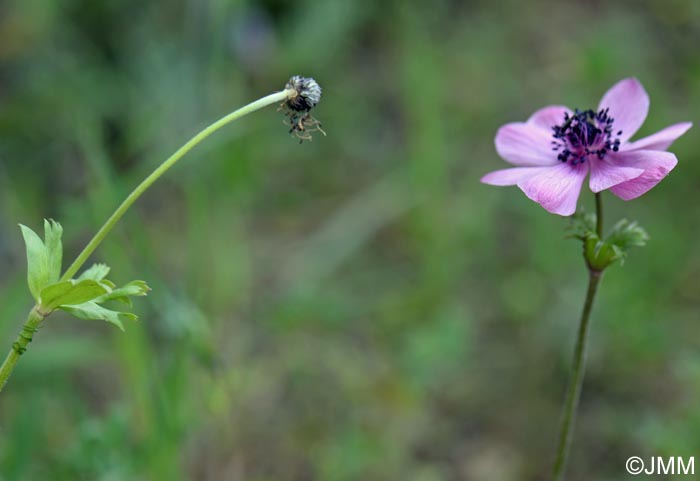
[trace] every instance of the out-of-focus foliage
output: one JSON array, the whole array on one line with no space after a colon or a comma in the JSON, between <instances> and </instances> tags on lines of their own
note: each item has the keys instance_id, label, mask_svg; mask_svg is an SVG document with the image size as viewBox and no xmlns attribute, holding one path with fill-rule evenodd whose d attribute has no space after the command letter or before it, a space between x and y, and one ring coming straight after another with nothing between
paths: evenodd
<instances>
[{"instance_id":1,"label":"out-of-focus foliage","mask_svg":"<svg viewBox=\"0 0 700 481\"><path fill-rule=\"evenodd\" d=\"M270 108L229 127L192 154L149 191L94 257L114 267L114 282L148 278L153 293L136 307L141 320L123 332L55 313L37 335L0 398L0 480L120 480L375 481L540 480L548 475L586 275L578 243L564 238L566 222L527 200L516 188L499 189L479 184L481 174L504 166L491 142L497 127L553 102L588 108L615 81L634 74L644 83L653 103L641 135L678 121L697 121L700 104L700 3L693 0L597 1L354 1L120 0L6 0L0 4L0 340L8 350L31 303L18 222L38 230L42 218L57 218L64 227L65 258L71 260L126 193L164 158L206 123L249 101L282 87L291 74L313 75L325 90L316 112L329 135L301 145L289 138L281 116ZM629 204L606 194L606 219L635 218L650 232L650 244L607 272L594 313L590 356L570 470L571 479L627 479L623 463L629 455L691 455L700 452L700 427L699 222L700 138L693 129L673 146L680 165L658 188Z\"/></svg>"}]
</instances>

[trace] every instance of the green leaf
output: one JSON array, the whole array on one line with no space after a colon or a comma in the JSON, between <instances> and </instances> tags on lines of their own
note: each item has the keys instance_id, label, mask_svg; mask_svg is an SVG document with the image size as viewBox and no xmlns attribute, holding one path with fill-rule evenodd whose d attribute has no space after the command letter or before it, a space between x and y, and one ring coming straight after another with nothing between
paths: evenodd
<instances>
[{"instance_id":1,"label":"green leaf","mask_svg":"<svg viewBox=\"0 0 700 481\"><path fill-rule=\"evenodd\" d=\"M625 219L623 219L614 226L606 241L618 246L624 250L633 247L644 247L649 239L647 232L636 222L631 222Z\"/></svg>"},{"instance_id":2,"label":"green leaf","mask_svg":"<svg viewBox=\"0 0 700 481\"><path fill-rule=\"evenodd\" d=\"M86 280L88 279L96 281L101 281L107 276L110 271L110 267L105 264L99 263L95 264L81 274L78 278L78 280Z\"/></svg>"},{"instance_id":3,"label":"green leaf","mask_svg":"<svg viewBox=\"0 0 700 481\"><path fill-rule=\"evenodd\" d=\"M135 314L116 311L111 310L99 305L94 300L77 305L63 305L58 308L78 318L89 320L103 320L117 326L120 330L124 331L123 321L133 321L139 319Z\"/></svg>"},{"instance_id":4,"label":"green leaf","mask_svg":"<svg viewBox=\"0 0 700 481\"><path fill-rule=\"evenodd\" d=\"M49 274L49 283L57 283L61 275L63 251L62 240L61 241L63 230L61 225L52 220L44 220L45 240L45 244L47 255L47 263Z\"/></svg>"},{"instance_id":5,"label":"green leaf","mask_svg":"<svg viewBox=\"0 0 700 481\"><path fill-rule=\"evenodd\" d=\"M595 214L587 213L582 211L574 214L570 219L570 223L568 230L570 233L568 237L578 238L582 241L597 235L595 231L596 218Z\"/></svg>"},{"instance_id":6,"label":"green leaf","mask_svg":"<svg viewBox=\"0 0 700 481\"><path fill-rule=\"evenodd\" d=\"M29 288L35 300L39 300L42 289L57 282L60 276L62 259L62 244L61 240L62 230L61 225L53 221L45 220L45 244L33 230L26 226L20 224L21 231L26 245L28 272L27 276Z\"/></svg>"},{"instance_id":7,"label":"green leaf","mask_svg":"<svg viewBox=\"0 0 700 481\"><path fill-rule=\"evenodd\" d=\"M121 302L131 306L132 304L130 297L135 296L146 296L151 289L148 286L145 281L136 280L129 283L120 288L113 289L112 291L107 293L96 299L96 302L101 303L113 300Z\"/></svg>"},{"instance_id":8,"label":"green leaf","mask_svg":"<svg viewBox=\"0 0 700 481\"><path fill-rule=\"evenodd\" d=\"M26 248L28 272L27 276L29 288L34 298L38 299L42 287L48 284L48 276L46 270L47 263L46 256L46 250L44 244L36 233L28 227L21 224L20 225Z\"/></svg>"},{"instance_id":9,"label":"green leaf","mask_svg":"<svg viewBox=\"0 0 700 481\"><path fill-rule=\"evenodd\" d=\"M624 219L616 223L605 242L611 245L615 253L615 260L619 260L623 264L630 248L635 247L644 247L649 239L647 232L636 222Z\"/></svg>"},{"instance_id":10,"label":"green leaf","mask_svg":"<svg viewBox=\"0 0 700 481\"><path fill-rule=\"evenodd\" d=\"M43 311L50 312L63 305L70 305L81 304L95 299L107 293L107 289L96 281L87 279L82 281L70 280L57 283L44 288L41 292L39 300Z\"/></svg>"}]
</instances>

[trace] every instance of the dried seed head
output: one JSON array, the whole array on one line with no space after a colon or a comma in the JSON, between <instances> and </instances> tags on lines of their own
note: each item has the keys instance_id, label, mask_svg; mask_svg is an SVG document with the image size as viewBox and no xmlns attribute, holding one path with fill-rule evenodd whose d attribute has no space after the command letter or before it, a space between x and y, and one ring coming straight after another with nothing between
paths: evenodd
<instances>
[{"instance_id":1,"label":"dried seed head","mask_svg":"<svg viewBox=\"0 0 700 481\"><path fill-rule=\"evenodd\" d=\"M320 132L325 136L326 134L322 128L321 124L318 120L311 116L310 111L320 102L322 90L316 81L312 78L299 76L292 76L285 86L287 98L281 105L279 110L283 111L286 117L285 122L290 128L289 133L301 141L312 141L312 132Z\"/></svg>"},{"instance_id":2,"label":"dried seed head","mask_svg":"<svg viewBox=\"0 0 700 481\"><path fill-rule=\"evenodd\" d=\"M316 106L320 102L322 92L321 88L315 80L309 77L292 76L285 86L285 90L293 90L294 92L286 101L285 106L294 111L299 112L308 112Z\"/></svg>"}]
</instances>

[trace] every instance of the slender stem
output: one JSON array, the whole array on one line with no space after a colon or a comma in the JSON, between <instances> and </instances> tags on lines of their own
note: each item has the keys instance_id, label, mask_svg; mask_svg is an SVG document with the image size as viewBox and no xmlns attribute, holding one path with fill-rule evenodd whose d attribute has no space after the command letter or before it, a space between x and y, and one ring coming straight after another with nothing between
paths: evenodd
<instances>
[{"instance_id":1,"label":"slender stem","mask_svg":"<svg viewBox=\"0 0 700 481\"><path fill-rule=\"evenodd\" d=\"M107 220L64 273L61 280L71 279L83 265L133 203L158 179L180 159L205 139L224 126L246 115L269 105L281 102L296 94L295 89L287 89L282 91L268 95L245 106L221 118L205 128L182 146L159 166L134 189ZM21 355L25 351L46 315L40 311L39 306L35 306L30 312L26 321L21 331L0 368L0 392L2 390Z\"/></svg>"},{"instance_id":2,"label":"slender stem","mask_svg":"<svg viewBox=\"0 0 700 481\"><path fill-rule=\"evenodd\" d=\"M25 323L16 340L13 344L5 360L0 368L0 392L3 389L11 373L19 359L26 349L28 344L32 341L33 335L38 329L41 323L45 319L46 315L40 312L38 306L35 306L30 312Z\"/></svg>"},{"instance_id":3,"label":"slender stem","mask_svg":"<svg viewBox=\"0 0 700 481\"><path fill-rule=\"evenodd\" d=\"M599 239L602 239L603 233L603 219L602 198L602 194L599 192L595 193L596 215L596 232Z\"/></svg>"},{"instance_id":4,"label":"slender stem","mask_svg":"<svg viewBox=\"0 0 700 481\"><path fill-rule=\"evenodd\" d=\"M213 123L197 134L166 160L132 191L129 195L108 219L64 273L61 280L67 280L72 278L87 260L133 203L159 178L181 158L210 135L225 125L246 115L271 104L279 103L293 94L295 90L285 90L264 97L245 106L229 114Z\"/></svg>"},{"instance_id":5,"label":"slender stem","mask_svg":"<svg viewBox=\"0 0 700 481\"><path fill-rule=\"evenodd\" d=\"M589 281L587 293L581 317L575 349L573 359L573 364L569 382L559 436L556 458L554 466L552 480L562 481L572 439L573 427L576 417L585 369L586 353L586 345L589 327L589 318L600 280L602 276L602 272L589 269Z\"/></svg>"}]
</instances>

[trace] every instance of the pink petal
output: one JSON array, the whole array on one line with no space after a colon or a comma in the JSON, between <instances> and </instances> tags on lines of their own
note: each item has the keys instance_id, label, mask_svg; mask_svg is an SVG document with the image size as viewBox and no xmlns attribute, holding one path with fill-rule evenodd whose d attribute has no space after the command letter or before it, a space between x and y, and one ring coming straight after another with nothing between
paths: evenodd
<instances>
[{"instance_id":1,"label":"pink petal","mask_svg":"<svg viewBox=\"0 0 700 481\"><path fill-rule=\"evenodd\" d=\"M539 166L554 165L558 163L556 152L552 150L552 135L544 129L528 123L511 123L503 126L498 130L495 140L496 149L499 155L507 161L517 166Z\"/></svg>"},{"instance_id":2,"label":"pink petal","mask_svg":"<svg viewBox=\"0 0 700 481\"><path fill-rule=\"evenodd\" d=\"M585 163L573 166L568 163L561 163L558 165L549 167L536 174L521 181L517 184L530 199L540 204L549 212L564 216L572 215L575 211L582 184L588 171L588 165Z\"/></svg>"},{"instance_id":3,"label":"pink petal","mask_svg":"<svg viewBox=\"0 0 700 481\"><path fill-rule=\"evenodd\" d=\"M633 150L637 149L652 150L667 150L673 142L693 126L691 122L684 122L670 126L652 135L627 144L623 146L623 150Z\"/></svg>"},{"instance_id":4,"label":"pink petal","mask_svg":"<svg viewBox=\"0 0 700 481\"><path fill-rule=\"evenodd\" d=\"M595 158L591 160L591 174L589 184L590 189L595 193L608 189L613 186L638 177L644 173L644 169L640 168L624 166L609 162L607 158L600 160Z\"/></svg>"},{"instance_id":5,"label":"pink petal","mask_svg":"<svg viewBox=\"0 0 700 481\"><path fill-rule=\"evenodd\" d=\"M606 92L599 105L599 110L609 108L609 114L614 120L613 128L614 132L621 131L620 140L623 144L633 136L642 125L647 115L649 107L649 97L640 82L634 78L628 78L619 82Z\"/></svg>"},{"instance_id":6,"label":"pink petal","mask_svg":"<svg viewBox=\"0 0 700 481\"><path fill-rule=\"evenodd\" d=\"M527 122L528 124L532 124L545 129L549 135L552 135L552 127L562 124L567 113L572 114L571 110L564 106L548 106L537 111L531 115Z\"/></svg>"},{"instance_id":7,"label":"pink petal","mask_svg":"<svg viewBox=\"0 0 700 481\"><path fill-rule=\"evenodd\" d=\"M485 175L480 179L482 183L498 186L506 186L515 185L519 182L540 173L544 170L548 169L548 167L520 167L495 171Z\"/></svg>"},{"instance_id":8,"label":"pink petal","mask_svg":"<svg viewBox=\"0 0 700 481\"><path fill-rule=\"evenodd\" d=\"M646 193L663 179L677 164L677 159L675 155L669 152L645 150L635 150L608 154L612 161L618 164L623 165L632 166L644 169L643 174L636 178L622 183L615 186L610 189L613 193L624 200L630 200L638 197Z\"/></svg>"}]
</instances>

